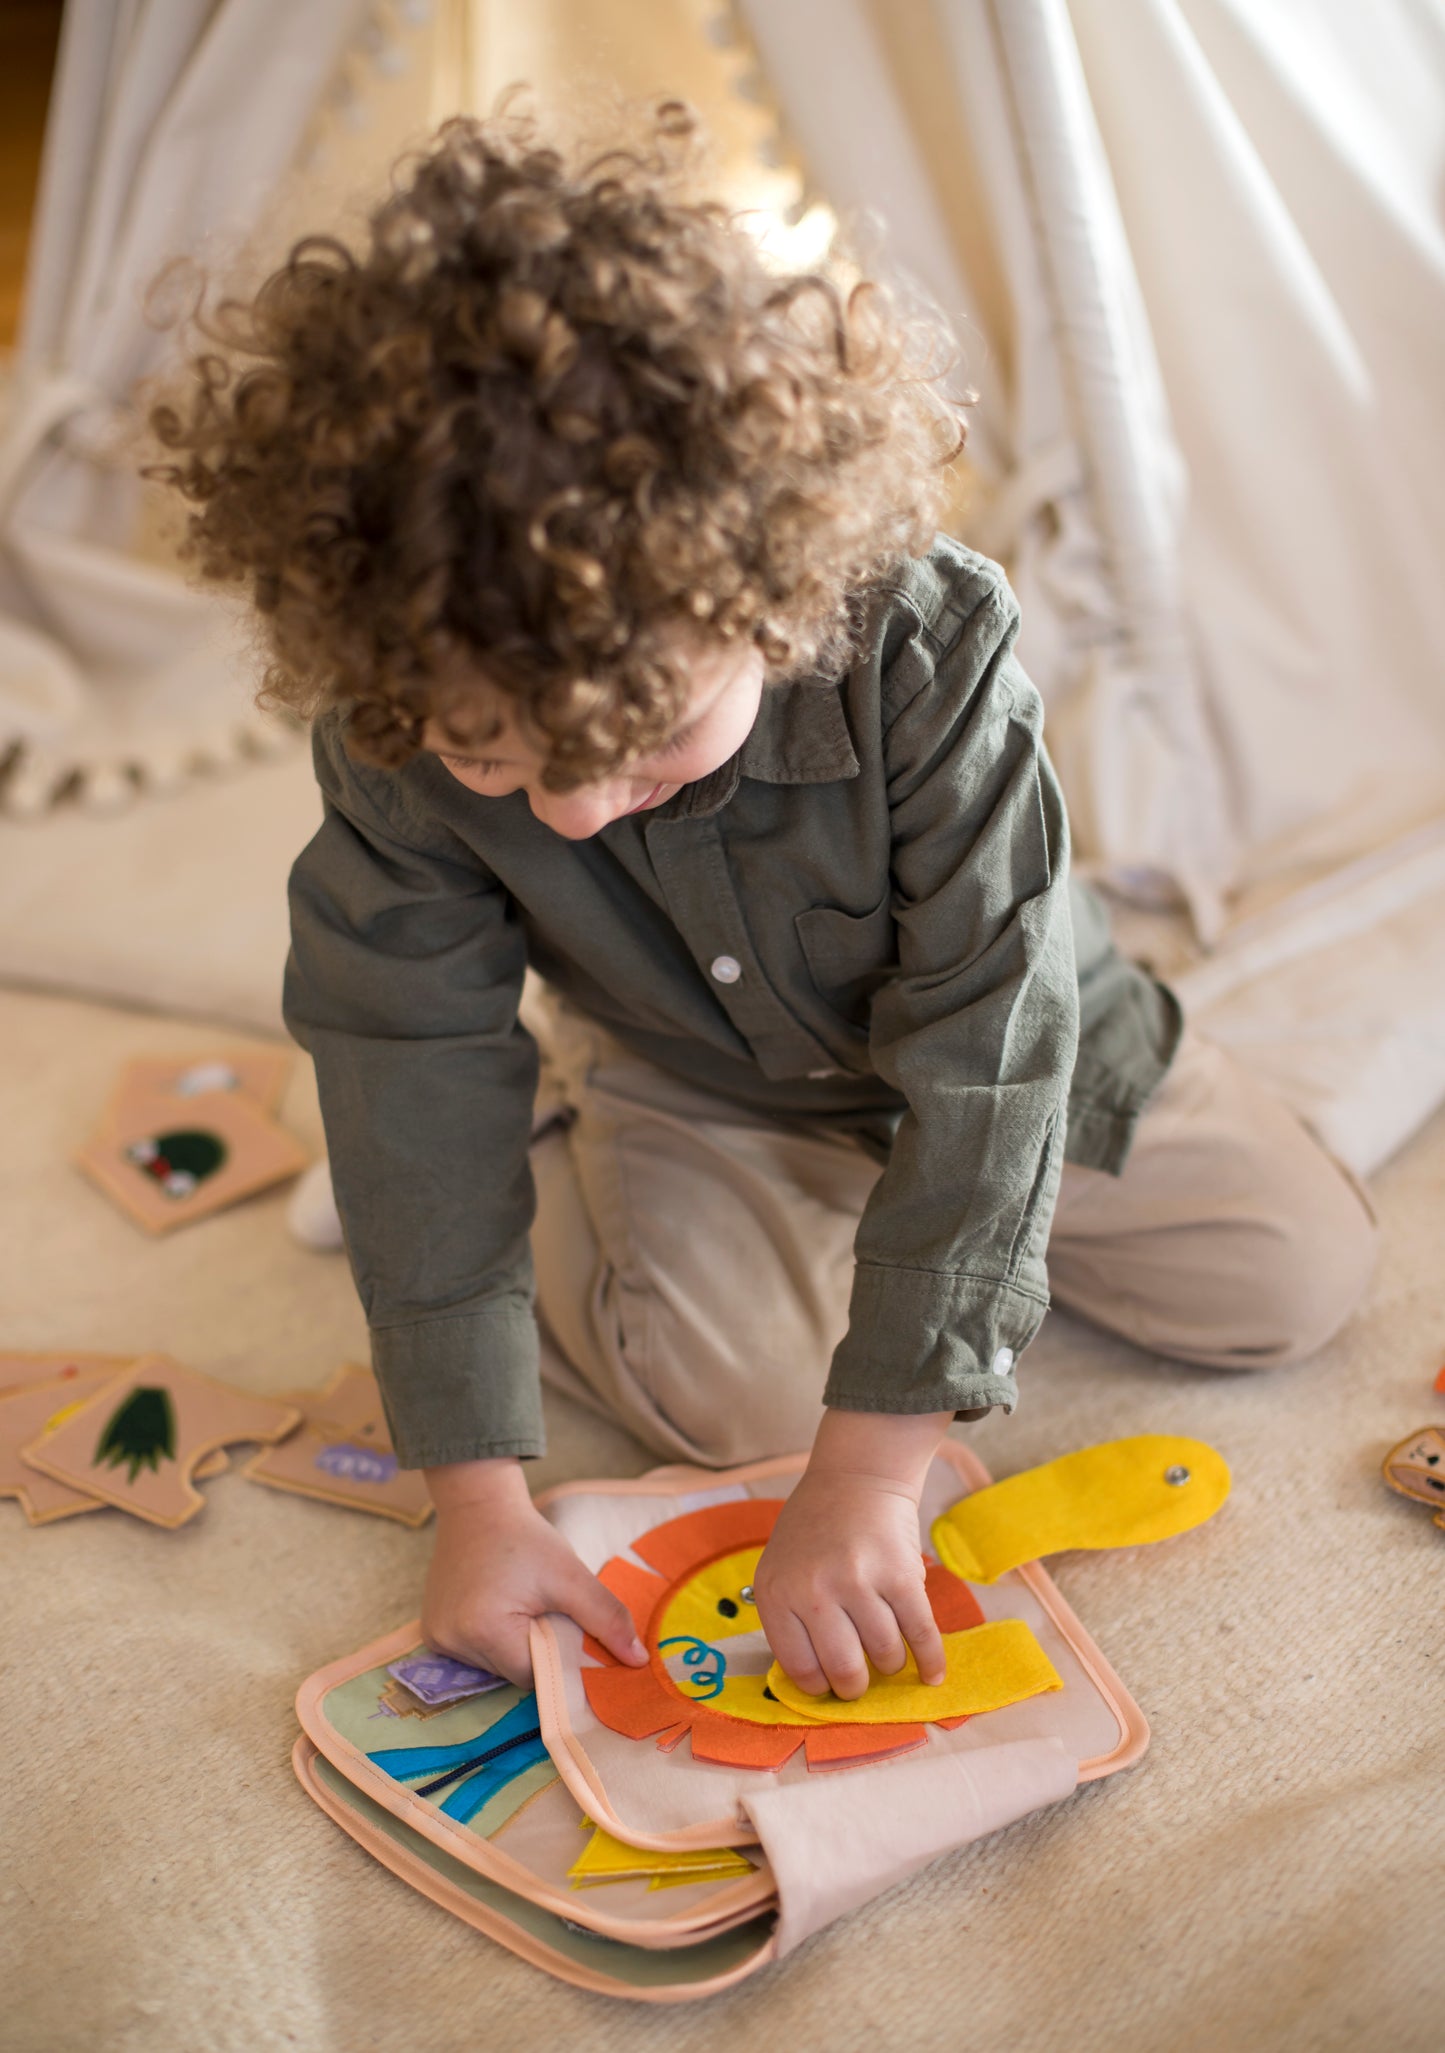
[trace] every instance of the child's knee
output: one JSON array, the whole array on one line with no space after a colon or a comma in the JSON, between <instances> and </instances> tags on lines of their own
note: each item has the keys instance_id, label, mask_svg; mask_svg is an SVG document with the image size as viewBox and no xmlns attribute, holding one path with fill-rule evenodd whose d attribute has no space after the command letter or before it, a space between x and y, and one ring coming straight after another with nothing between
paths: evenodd
<instances>
[{"instance_id":1,"label":"child's knee","mask_svg":"<svg viewBox=\"0 0 1445 2053\"><path fill-rule=\"evenodd\" d=\"M1377 1255L1377 1228L1365 1194L1321 1150L1318 1173L1306 1191L1291 1188L1288 1211L1258 1235L1228 1318L1233 1336L1219 1358L1223 1366L1252 1369L1286 1366L1308 1360L1333 1339L1362 1301L1372 1277Z\"/></svg>"}]
</instances>

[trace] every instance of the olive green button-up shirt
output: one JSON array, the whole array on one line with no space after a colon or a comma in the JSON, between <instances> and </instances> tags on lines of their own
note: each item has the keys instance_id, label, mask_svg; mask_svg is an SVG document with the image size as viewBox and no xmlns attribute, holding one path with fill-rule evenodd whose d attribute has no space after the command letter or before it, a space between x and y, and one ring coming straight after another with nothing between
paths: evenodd
<instances>
[{"instance_id":1,"label":"olive green button-up shirt","mask_svg":"<svg viewBox=\"0 0 1445 2053\"><path fill-rule=\"evenodd\" d=\"M517 1013L527 965L642 1058L756 1112L850 1130L885 1163L857 1231L849 1326L831 1365L825 1401L849 1409L910 1414L1017 1402L1014 1366L1047 1308L1045 1247L1063 1156L1117 1173L1139 1113L1174 1053L1180 1016L1170 995L1113 951L1097 902L1068 888L1065 810L1041 741L1041 703L1013 655L1018 608L997 566L945 539L923 560L905 562L870 596L860 654L842 679L770 686L749 737L735 758L667 803L573 843L540 824L523 796L477 797L427 755L392 773L352 762L334 713L314 729L325 822L294 867L285 1017L315 1061L336 1193L398 1456L409 1466L543 1450L529 1236L534 1199L527 1155L538 1054Z\"/></svg>"}]
</instances>

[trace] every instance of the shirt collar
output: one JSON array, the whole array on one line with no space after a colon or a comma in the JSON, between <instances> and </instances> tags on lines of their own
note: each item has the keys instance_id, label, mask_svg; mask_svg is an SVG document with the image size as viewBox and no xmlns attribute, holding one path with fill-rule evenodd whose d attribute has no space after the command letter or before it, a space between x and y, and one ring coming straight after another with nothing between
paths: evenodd
<instances>
[{"instance_id":1,"label":"shirt collar","mask_svg":"<svg viewBox=\"0 0 1445 2053\"><path fill-rule=\"evenodd\" d=\"M806 784L839 781L858 775L860 766L847 726L839 684L813 678L765 686L756 720L739 752L708 776L688 785L650 815L653 819L667 821L711 816L728 803L743 777L770 784Z\"/></svg>"}]
</instances>

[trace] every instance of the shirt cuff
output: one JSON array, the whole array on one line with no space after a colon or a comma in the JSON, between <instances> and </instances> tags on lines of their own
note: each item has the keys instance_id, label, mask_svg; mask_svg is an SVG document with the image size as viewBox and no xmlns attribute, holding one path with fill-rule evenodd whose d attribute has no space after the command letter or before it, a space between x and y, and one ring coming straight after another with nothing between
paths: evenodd
<instances>
[{"instance_id":1,"label":"shirt cuff","mask_svg":"<svg viewBox=\"0 0 1445 2053\"><path fill-rule=\"evenodd\" d=\"M1047 1307L1047 1299L1013 1285L968 1275L859 1264L854 1274L849 1327L833 1358L823 1403L835 1408L903 1415L998 1406L1011 1413L1019 1402L1014 1363L1035 1335Z\"/></svg>"},{"instance_id":2,"label":"shirt cuff","mask_svg":"<svg viewBox=\"0 0 1445 2053\"><path fill-rule=\"evenodd\" d=\"M537 1457L545 1451L540 1388L539 1338L534 1313L527 1298L496 1298L479 1310L371 1331L372 1359L396 1456L403 1469L502 1456Z\"/></svg>"}]
</instances>

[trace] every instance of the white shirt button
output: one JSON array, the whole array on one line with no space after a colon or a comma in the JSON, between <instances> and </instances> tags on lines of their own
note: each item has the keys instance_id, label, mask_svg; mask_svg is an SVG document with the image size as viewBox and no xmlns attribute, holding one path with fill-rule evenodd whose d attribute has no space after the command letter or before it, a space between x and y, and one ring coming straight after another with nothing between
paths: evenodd
<instances>
[{"instance_id":1,"label":"white shirt button","mask_svg":"<svg viewBox=\"0 0 1445 2053\"><path fill-rule=\"evenodd\" d=\"M732 955L723 954L715 958L710 965L710 973L713 979L723 984L734 984L741 978L742 972L740 963Z\"/></svg>"},{"instance_id":2,"label":"white shirt button","mask_svg":"<svg viewBox=\"0 0 1445 2053\"><path fill-rule=\"evenodd\" d=\"M1015 1355L1012 1349L1005 1347L998 1350L993 1360L992 1367L994 1373L1001 1375L1007 1374L1014 1367Z\"/></svg>"}]
</instances>

